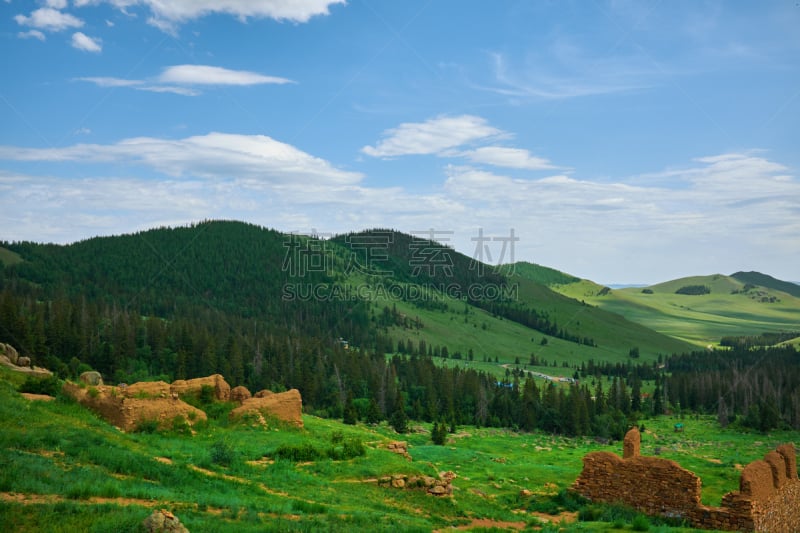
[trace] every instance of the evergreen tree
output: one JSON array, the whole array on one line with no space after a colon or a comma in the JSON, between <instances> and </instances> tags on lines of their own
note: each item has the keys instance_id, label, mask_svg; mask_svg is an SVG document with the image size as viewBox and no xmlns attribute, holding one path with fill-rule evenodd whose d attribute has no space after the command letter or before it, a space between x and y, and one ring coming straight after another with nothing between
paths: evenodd
<instances>
[{"instance_id":1,"label":"evergreen tree","mask_svg":"<svg viewBox=\"0 0 800 533\"><path fill-rule=\"evenodd\" d=\"M408 430L408 417L405 410L405 403L402 392L398 391L390 420L390 424L397 433L406 433Z\"/></svg>"},{"instance_id":2,"label":"evergreen tree","mask_svg":"<svg viewBox=\"0 0 800 533\"><path fill-rule=\"evenodd\" d=\"M350 425L356 425L358 418L358 413L353 401L352 391L348 391L343 411L343 423Z\"/></svg>"}]
</instances>

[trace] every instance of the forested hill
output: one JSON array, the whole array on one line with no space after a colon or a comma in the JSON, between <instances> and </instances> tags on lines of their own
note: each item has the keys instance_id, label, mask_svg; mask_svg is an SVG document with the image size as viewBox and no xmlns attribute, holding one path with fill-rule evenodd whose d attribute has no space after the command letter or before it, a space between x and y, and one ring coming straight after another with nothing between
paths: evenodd
<instances>
[{"instance_id":1,"label":"forested hill","mask_svg":"<svg viewBox=\"0 0 800 533\"><path fill-rule=\"evenodd\" d=\"M280 233L240 222L216 221L175 228L160 228L129 235L95 238L64 246L22 242L0 243L0 340L63 377L75 377L85 369L99 370L108 381L171 380L221 373L234 385L245 384L250 390L299 388L307 413L375 421L387 418L402 429L405 417L458 424L502 425L569 433L620 434L626 428L625 414L641 407L627 396L609 397L611 408L600 390L590 392L587 386L538 388L519 365L520 357L545 364L582 377L617 376L635 391L641 379L652 379L656 360L687 345L585 304L556 294L544 285L477 262L443 245L385 229L321 239ZM646 408L658 413L657 403Z\"/></svg>"},{"instance_id":2,"label":"forested hill","mask_svg":"<svg viewBox=\"0 0 800 533\"><path fill-rule=\"evenodd\" d=\"M746 284L764 287L781 291L796 297L800 297L800 285L786 281L780 280L766 274L754 271L744 272L739 271L730 276Z\"/></svg>"}]
</instances>

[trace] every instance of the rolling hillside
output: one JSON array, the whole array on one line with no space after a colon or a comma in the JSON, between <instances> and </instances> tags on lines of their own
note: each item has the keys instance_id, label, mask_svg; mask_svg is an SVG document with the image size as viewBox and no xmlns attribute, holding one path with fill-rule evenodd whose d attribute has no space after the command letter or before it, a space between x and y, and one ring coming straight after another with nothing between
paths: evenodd
<instances>
[{"instance_id":1,"label":"rolling hillside","mask_svg":"<svg viewBox=\"0 0 800 533\"><path fill-rule=\"evenodd\" d=\"M609 290L586 280L564 285L553 285L554 289L571 297L584 299L593 305L624 316L630 320L671 336L700 346L717 345L722 337L756 335L766 332L783 332L800 331L800 298L792 294L797 286L759 273L739 273L729 276L719 274L682 278L646 287ZM709 292L705 294L676 294L687 287L705 287ZM757 285L756 281L762 281L765 285Z\"/></svg>"}]
</instances>

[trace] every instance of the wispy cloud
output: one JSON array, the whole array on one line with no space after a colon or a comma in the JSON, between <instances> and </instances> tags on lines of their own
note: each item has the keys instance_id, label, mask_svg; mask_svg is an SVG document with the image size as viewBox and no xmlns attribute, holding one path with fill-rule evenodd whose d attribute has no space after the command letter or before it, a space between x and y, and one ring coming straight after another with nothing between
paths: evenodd
<instances>
[{"instance_id":1,"label":"wispy cloud","mask_svg":"<svg viewBox=\"0 0 800 533\"><path fill-rule=\"evenodd\" d=\"M77 32L72 35L71 44L74 48L84 51L95 53L98 53L102 51L102 47L100 39L90 37L81 32Z\"/></svg>"},{"instance_id":2,"label":"wispy cloud","mask_svg":"<svg viewBox=\"0 0 800 533\"><path fill-rule=\"evenodd\" d=\"M482 84L475 84L476 88L512 98L552 100L637 91L652 87L656 82L656 69L647 66L647 61L641 58L599 57L586 56L577 46L559 41L551 45L544 57L537 56L513 63L506 54L496 52L489 55L493 81Z\"/></svg>"},{"instance_id":3,"label":"wispy cloud","mask_svg":"<svg viewBox=\"0 0 800 533\"><path fill-rule=\"evenodd\" d=\"M204 65L177 65L165 68L157 80L163 83L185 85L231 85L244 86L266 84L278 84L295 83L291 80L280 77L268 76L254 72L239 70L233 70L220 67Z\"/></svg>"},{"instance_id":4,"label":"wispy cloud","mask_svg":"<svg viewBox=\"0 0 800 533\"><path fill-rule=\"evenodd\" d=\"M366 154L373 157L388 157L423 154L435 154L479 140L494 137L501 135L502 131L489 125L485 119L471 115L462 115L453 117L441 116L420 123L404 123L383 133L383 138L374 146L364 146L361 151Z\"/></svg>"},{"instance_id":5,"label":"wispy cloud","mask_svg":"<svg viewBox=\"0 0 800 533\"><path fill-rule=\"evenodd\" d=\"M17 37L25 39L30 38L34 38L42 41L46 40L45 34L38 30L32 29L25 32L18 32Z\"/></svg>"},{"instance_id":6,"label":"wispy cloud","mask_svg":"<svg viewBox=\"0 0 800 533\"><path fill-rule=\"evenodd\" d=\"M193 87L200 85L205 86L248 86L270 84L287 84L296 82L285 78L264 75L256 72L228 69L216 66L200 65L177 65L164 68L161 74L153 78L140 80L101 76L78 77L74 79L91 83L100 87L107 88L127 87L145 91L177 94L188 96L195 96L202 93Z\"/></svg>"},{"instance_id":7,"label":"wispy cloud","mask_svg":"<svg viewBox=\"0 0 800 533\"><path fill-rule=\"evenodd\" d=\"M176 140L143 137L126 139L114 144L78 144L62 148L26 148L10 146L0 146L0 159L19 161L79 161L89 163L123 162L140 164L172 177L190 176L214 179L236 177L279 183L289 182L343 184L358 182L362 176L358 173L338 169L325 160L313 156L290 145L262 135L247 135L215 133Z\"/></svg>"},{"instance_id":8,"label":"wispy cloud","mask_svg":"<svg viewBox=\"0 0 800 533\"><path fill-rule=\"evenodd\" d=\"M544 158L533 156L528 150L524 149L495 146L486 146L463 152L457 154L476 163L482 163L494 166L512 168L531 170L544 170L558 168L548 160Z\"/></svg>"}]
</instances>

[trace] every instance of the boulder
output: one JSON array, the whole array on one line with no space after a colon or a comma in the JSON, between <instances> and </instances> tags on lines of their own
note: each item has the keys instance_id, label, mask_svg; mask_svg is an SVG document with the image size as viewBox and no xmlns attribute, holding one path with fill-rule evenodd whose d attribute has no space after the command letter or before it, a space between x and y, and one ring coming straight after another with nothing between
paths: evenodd
<instances>
[{"instance_id":1,"label":"boulder","mask_svg":"<svg viewBox=\"0 0 800 533\"><path fill-rule=\"evenodd\" d=\"M237 386L232 389L230 395L230 400L242 404L246 400L252 397L252 395L246 387L242 386Z\"/></svg>"},{"instance_id":2,"label":"boulder","mask_svg":"<svg viewBox=\"0 0 800 533\"><path fill-rule=\"evenodd\" d=\"M231 388L222 375L215 374L207 377L185 380L178 380L172 383L171 390L181 396L189 394L199 396L202 390L203 386L209 386L213 388L215 399L219 401L229 401Z\"/></svg>"},{"instance_id":3,"label":"boulder","mask_svg":"<svg viewBox=\"0 0 800 533\"><path fill-rule=\"evenodd\" d=\"M265 389L260 391L259 391L254 394L253 397L261 398L276 394L271 391Z\"/></svg>"},{"instance_id":4,"label":"boulder","mask_svg":"<svg viewBox=\"0 0 800 533\"><path fill-rule=\"evenodd\" d=\"M231 411L230 417L233 421L249 415L255 417L262 416L267 419L272 418L299 427L303 427L302 412L302 398L297 388L284 392L271 394L266 396L254 397L244 400L241 405Z\"/></svg>"},{"instance_id":5,"label":"boulder","mask_svg":"<svg viewBox=\"0 0 800 533\"><path fill-rule=\"evenodd\" d=\"M87 385L92 386L100 386L104 385L102 377L100 373L96 371L88 371L82 373L79 377L79 381Z\"/></svg>"},{"instance_id":6,"label":"boulder","mask_svg":"<svg viewBox=\"0 0 800 533\"><path fill-rule=\"evenodd\" d=\"M404 456L407 460L413 460L408 451L408 443L404 441L392 441L386 444L386 449L391 452Z\"/></svg>"},{"instance_id":7,"label":"boulder","mask_svg":"<svg viewBox=\"0 0 800 533\"><path fill-rule=\"evenodd\" d=\"M30 358L22 356L17 358L17 366L24 367L29 367L31 366L31 362Z\"/></svg>"},{"instance_id":8,"label":"boulder","mask_svg":"<svg viewBox=\"0 0 800 533\"><path fill-rule=\"evenodd\" d=\"M16 365L19 356L17 351L14 347L9 344L0 343L0 355L5 355L9 360L12 364Z\"/></svg>"},{"instance_id":9,"label":"boulder","mask_svg":"<svg viewBox=\"0 0 800 533\"><path fill-rule=\"evenodd\" d=\"M167 510L162 509L155 511L143 521L142 525L147 533L189 533L189 531L174 514Z\"/></svg>"}]
</instances>

